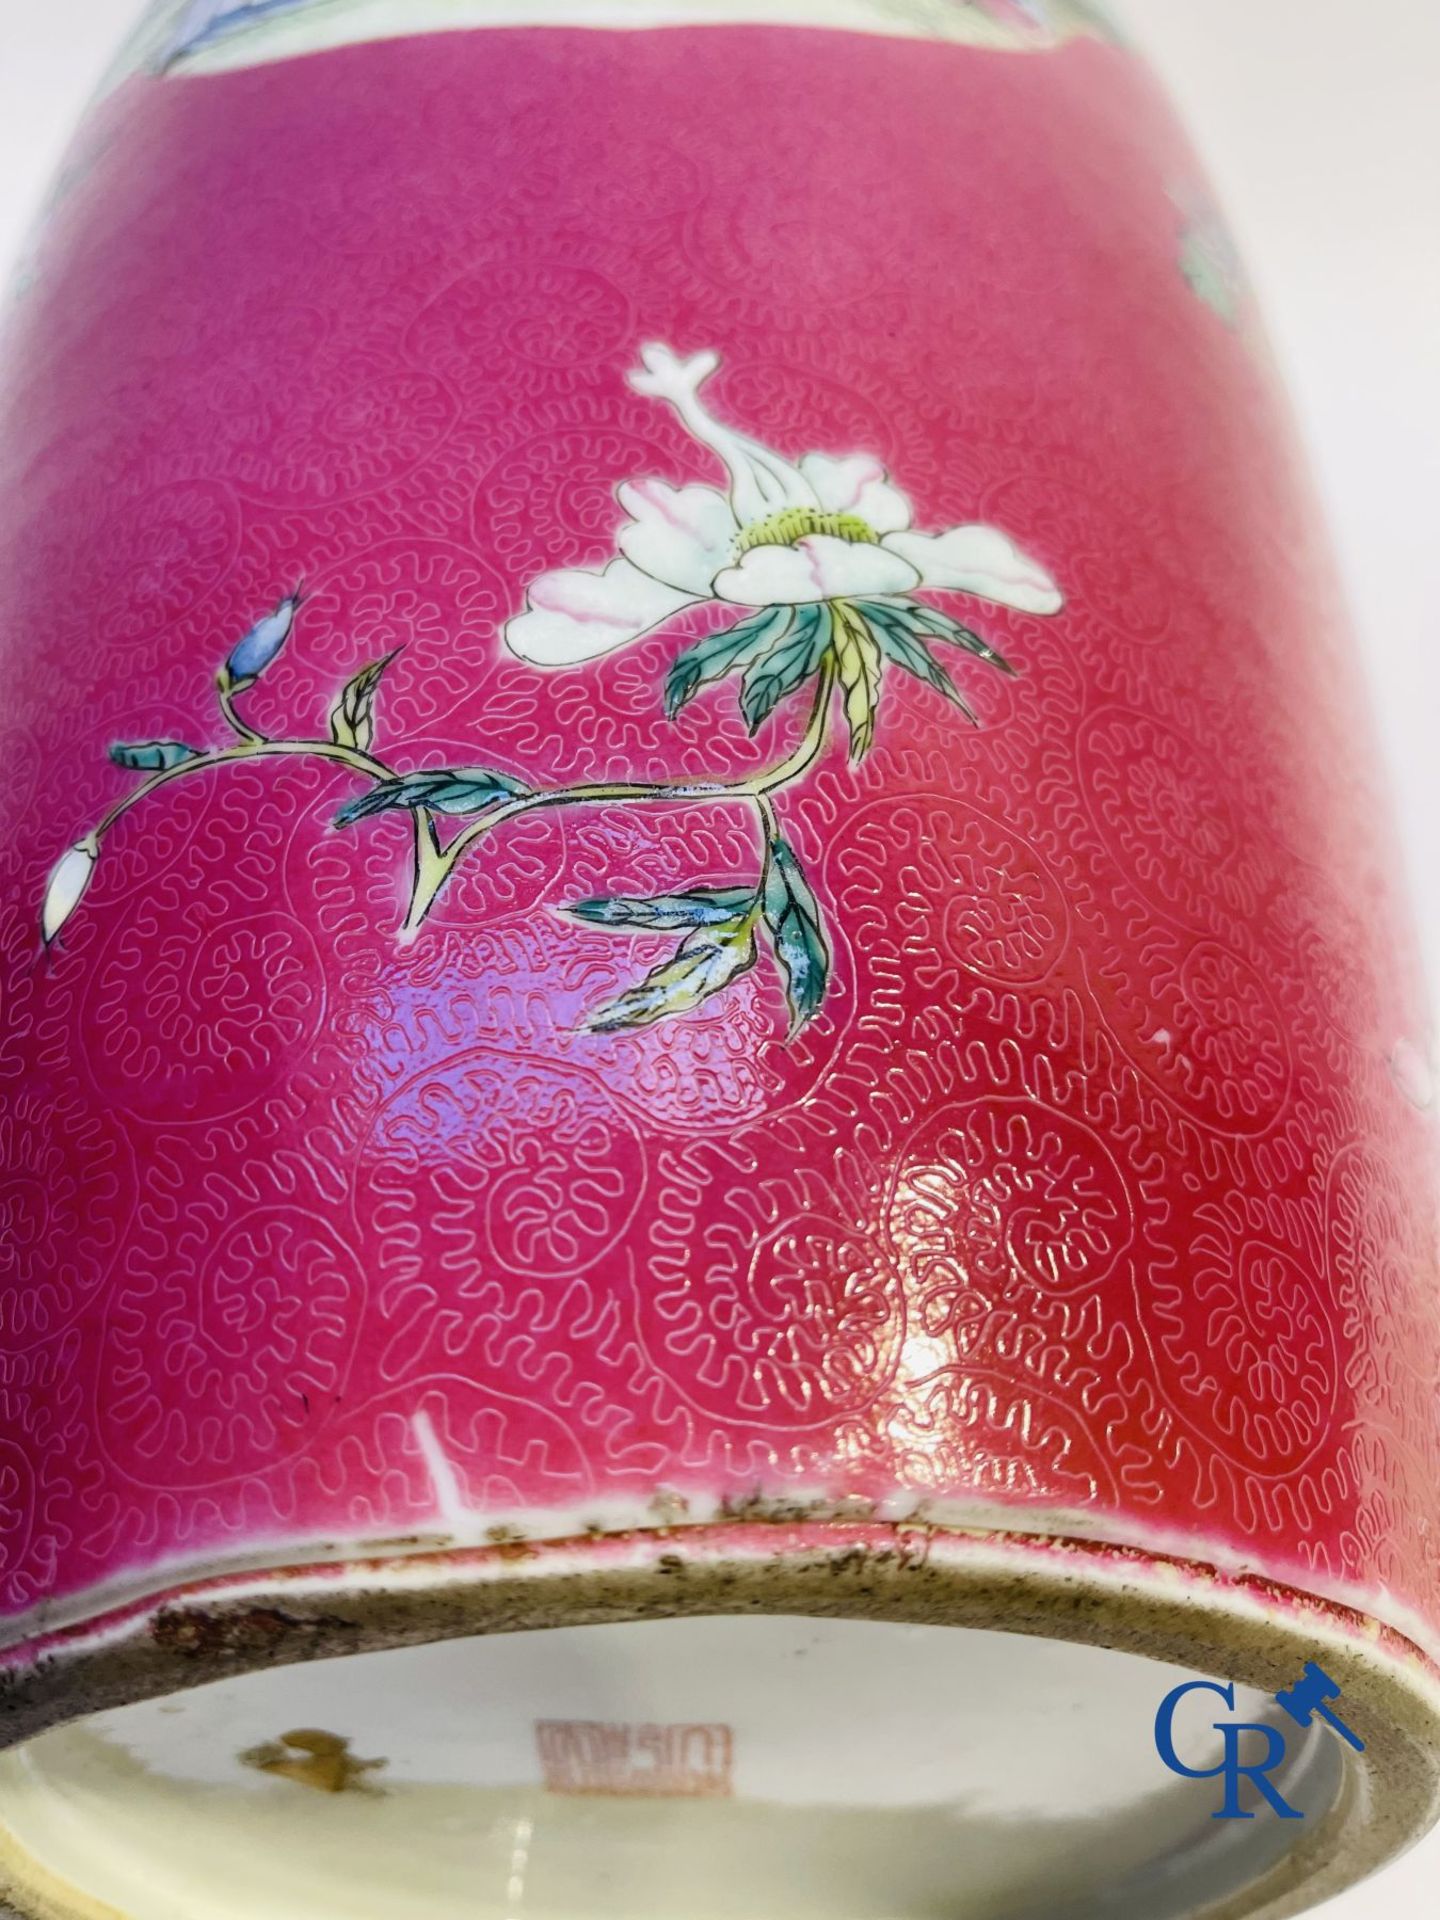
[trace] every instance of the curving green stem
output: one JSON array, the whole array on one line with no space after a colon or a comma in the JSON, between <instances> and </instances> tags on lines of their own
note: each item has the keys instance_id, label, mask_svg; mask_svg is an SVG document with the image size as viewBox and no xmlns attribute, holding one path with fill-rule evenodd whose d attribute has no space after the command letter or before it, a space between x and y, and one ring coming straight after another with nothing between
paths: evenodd
<instances>
[{"instance_id":1,"label":"curving green stem","mask_svg":"<svg viewBox=\"0 0 1440 1920\"><path fill-rule=\"evenodd\" d=\"M235 696L253 684L251 680L236 682L231 679L228 669L223 667L216 680L217 699L224 719L241 741L254 745L265 741L266 737L248 724L239 714L234 704Z\"/></svg>"},{"instance_id":2,"label":"curving green stem","mask_svg":"<svg viewBox=\"0 0 1440 1920\"><path fill-rule=\"evenodd\" d=\"M268 757L312 757L338 764L377 783L396 778L395 768L361 750L322 740L274 741L251 731L229 710L227 695L222 691L221 706L241 737L237 745L196 755L174 767L153 774L110 808L93 830L96 844L118 819L159 788L174 781L215 767ZM434 880L433 869L442 857L431 814L425 809L416 809L413 818L415 841L415 875L412 892Z\"/></svg>"},{"instance_id":3,"label":"curving green stem","mask_svg":"<svg viewBox=\"0 0 1440 1920\"><path fill-rule=\"evenodd\" d=\"M821 667L806 730L792 751L770 768L729 781L677 782L616 781L580 784L517 796L468 826L442 848L431 811L414 808L414 879L401 937L413 937L460 859L475 845L509 820L544 809L621 802L710 803L739 799L756 805L766 846L778 828L768 795L798 778L814 763L823 749L836 670L829 655ZM397 779L397 769L361 749L320 739L278 740L263 735L241 720L232 700L248 683L233 685L222 675L216 686L222 713L237 737L236 744L203 752L148 777L106 811L92 832L97 843L121 817L164 785L218 767L263 758L315 758L342 766L376 784Z\"/></svg>"},{"instance_id":4,"label":"curving green stem","mask_svg":"<svg viewBox=\"0 0 1440 1920\"><path fill-rule=\"evenodd\" d=\"M819 672L814 700L803 736L792 751L771 768L735 780L698 782L648 782L622 781L579 784L522 795L499 806L461 832L418 873L401 936L412 937L417 932L460 859L474 846L507 822L543 809L618 802L711 803L729 800L756 802L768 838L775 824L767 795L797 779L815 762L823 749L835 676L834 661L828 654Z\"/></svg>"},{"instance_id":5,"label":"curving green stem","mask_svg":"<svg viewBox=\"0 0 1440 1920\"><path fill-rule=\"evenodd\" d=\"M124 814L163 785L211 768L263 757L315 757L343 764L377 782L396 778L394 769L362 752L329 742L309 740L279 741L257 737L243 739L236 746L203 753L150 776L110 808L93 830L98 839Z\"/></svg>"}]
</instances>

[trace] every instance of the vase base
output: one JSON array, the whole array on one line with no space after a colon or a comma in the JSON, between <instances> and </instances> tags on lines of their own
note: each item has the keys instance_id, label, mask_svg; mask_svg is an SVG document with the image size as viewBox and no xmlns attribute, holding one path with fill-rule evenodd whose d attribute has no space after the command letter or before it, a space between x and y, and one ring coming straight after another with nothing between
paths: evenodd
<instances>
[{"instance_id":1,"label":"vase base","mask_svg":"<svg viewBox=\"0 0 1440 1920\"><path fill-rule=\"evenodd\" d=\"M72 1920L255 1920L511 1920L668 1920L679 1911L696 1920L957 1920L1188 1914L1271 1868L1333 1803L1343 1772L1328 1732L1300 1733L1255 1689L1188 1694L1174 1715L1174 1747L1193 1768L1221 1767L1224 1719L1290 1728L1272 1782L1297 1821L1282 1820L1241 1780L1246 1818L1219 1822L1224 1779L1176 1777L1156 1753L1156 1709L1191 1673L1132 1653L985 1630L864 1620L742 1616L669 1619L468 1637L263 1671L106 1712L44 1734L0 1759L0 1805L17 1881L35 1890L38 1911Z\"/></svg>"}]
</instances>

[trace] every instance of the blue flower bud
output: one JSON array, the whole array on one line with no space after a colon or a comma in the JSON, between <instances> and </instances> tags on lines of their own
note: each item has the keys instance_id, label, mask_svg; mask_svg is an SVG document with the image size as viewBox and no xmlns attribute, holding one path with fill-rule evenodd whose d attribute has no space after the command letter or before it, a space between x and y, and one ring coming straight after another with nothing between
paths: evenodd
<instances>
[{"instance_id":1,"label":"blue flower bud","mask_svg":"<svg viewBox=\"0 0 1440 1920\"><path fill-rule=\"evenodd\" d=\"M290 635L301 600L301 594L297 591L282 601L274 612L257 623L234 647L226 662L226 672L232 681L249 680L259 675L276 657Z\"/></svg>"},{"instance_id":2,"label":"blue flower bud","mask_svg":"<svg viewBox=\"0 0 1440 1920\"><path fill-rule=\"evenodd\" d=\"M273 14L296 10L310 0L192 0L174 24L159 56L162 68L217 41L225 40Z\"/></svg>"}]
</instances>

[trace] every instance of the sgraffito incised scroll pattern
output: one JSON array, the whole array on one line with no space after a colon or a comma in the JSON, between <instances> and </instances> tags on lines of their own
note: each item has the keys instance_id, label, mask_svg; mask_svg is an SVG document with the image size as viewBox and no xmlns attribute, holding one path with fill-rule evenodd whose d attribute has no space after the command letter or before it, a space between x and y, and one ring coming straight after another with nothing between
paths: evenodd
<instances>
[{"instance_id":1,"label":"sgraffito incised scroll pattern","mask_svg":"<svg viewBox=\"0 0 1440 1920\"><path fill-rule=\"evenodd\" d=\"M1194 170L1125 54L1084 34L1031 59L882 35L727 32L727 55L698 65L675 30L618 34L431 33L233 71L134 74L107 96L11 330L0 504L5 699L0 717L0 1554L5 1609L252 1546L497 1525L549 1507L585 1519L810 1494L915 1510L1082 1514L1091 1533L1226 1540L1338 1592L1382 1578L1397 1604L1436 1608L1440 1537L1420 1526L1438 1482L1432 1041L1376 830L1374 776L1335 595L1252 344L1176 267L1176 193ZM806 103L804 128L765 109L778 85Z\"/></svg>"}]
</instances>

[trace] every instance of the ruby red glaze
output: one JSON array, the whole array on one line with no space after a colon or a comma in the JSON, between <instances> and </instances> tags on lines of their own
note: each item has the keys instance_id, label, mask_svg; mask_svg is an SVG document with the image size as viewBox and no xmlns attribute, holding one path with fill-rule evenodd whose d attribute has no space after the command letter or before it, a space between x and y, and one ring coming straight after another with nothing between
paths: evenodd
<instances>
[{"instance_id":1,"label":"ruby red glaze","mask_svg":"<svg viewBox=\"0 0 1440 1920\"><path fill-rule=\"evenodd\" d=\"M261 1551L294 1561L327 1541L617 1516L808 1492L1192 1549L1440 1628L1433 1100L1429 1031L1396 895L1354 653L1248 299L1188 153L1132 54L1089 37L1024 55L800 27L440 33L210 76L130 77L91 116L9 324L0 492L4 1222L0 1259L0 1592L18 1633L39 1607ZM887 654L837 627L827 743L762 809L727 799L522 806L471 849L405 942L416 814L399 803L336 828L370 780L313 754L250 752L164 780L87 846L85 836L156 767L111 764L111 745L245 746L216 709L215 675L231 657L242 731L323 742L347 681L388 768L487 769L513 783L436 820L441 844L528 791L596 782L738 781L784 761L811 711L803 686L748 735L731 680L701 684L672 721L662 691L680 652L752 611L701 586L634 644L558 670L534 665L520 616L561 606L545 644L617 615L571 574L612 560L635 481L726 488L713 447L628 379L648 343L714 356L708 416L784 457L869 455L927 533L979 525L1007 535L1029 587L912 589L1003 656L1013 675L943 635L928 644L981 724ZM757 887L768 832L782 838L819 937L810 974L759 917L640 1023L629 995L687 936L557 913L581 901ZM790 523L723 565L890 565L870 495L859 533ZM81 845L50 907L64 922L42 954L38 915L52 867ZM400 647L368 690L353 676Z\"/></svg>"}]
</instances>

